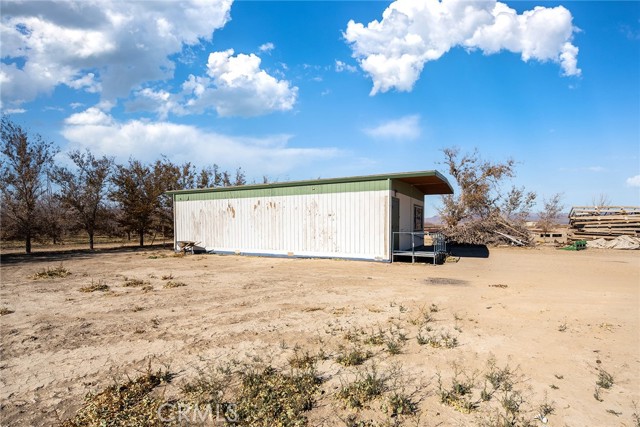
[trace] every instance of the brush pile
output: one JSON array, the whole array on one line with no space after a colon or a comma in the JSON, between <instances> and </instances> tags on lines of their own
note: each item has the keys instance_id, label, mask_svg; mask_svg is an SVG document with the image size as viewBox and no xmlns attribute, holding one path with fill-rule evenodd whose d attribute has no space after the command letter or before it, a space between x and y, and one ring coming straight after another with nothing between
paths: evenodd
<instances>
[{"instance_id":1,"label":"brush pile","mask_svg":"<svg viewBox=\"0 0 640 427\"><path fill-rule=\"evenodd\" d=\"M533 246L533 241L532 236L522 221L515 221L506 219L498 215L490 215L489 217L483 218L476 218L459 223L453 227L448 227L442 230L449 242L453 242L461 244L490 245L502 245Z\"/></svg>"},{"instance_id":2,"label":"brush pile","mask_svg":"<svg viewBox=\"0 0 640 427\"><path fill-rule=\"evenodd\" d=\"M589 240L602 238L608 240L612 240L619 236L623 236L640 237L640 207L616 206L573 207L569 214L569 222L570 228L568 236L569 240L580 240L584 239Z\"/></svg>"}]
</instances>

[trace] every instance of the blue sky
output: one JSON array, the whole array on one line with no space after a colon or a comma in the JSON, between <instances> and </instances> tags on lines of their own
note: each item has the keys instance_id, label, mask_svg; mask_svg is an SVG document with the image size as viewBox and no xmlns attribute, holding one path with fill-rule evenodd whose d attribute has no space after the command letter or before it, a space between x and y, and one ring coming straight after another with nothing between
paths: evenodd
<instances>
[{"instance_id":1,"label":"blue sky","mask_svg":"<svg viewBox=\"0 0 640 427\"><path fill-rule=\"evenodd\" d=\"M261 180L263 174L280 181L444 168L440 149L457 145L463 150L478 149L484 158L497 161L512 157L519 162L515 183L546 197L561 191L566 206L589 204L602 193L619 205L640 205L640 2L631 1L500 2L368 1L219 1L212 2L2 1L2 59L0 76L2 111L32 131L58 143L62 151L85 148L125 161L131 156L149 162L164 154L178 162L190 161L198 166L215 163L224 168L244 167L250 179Z\"/></svg>"}]
</instances>

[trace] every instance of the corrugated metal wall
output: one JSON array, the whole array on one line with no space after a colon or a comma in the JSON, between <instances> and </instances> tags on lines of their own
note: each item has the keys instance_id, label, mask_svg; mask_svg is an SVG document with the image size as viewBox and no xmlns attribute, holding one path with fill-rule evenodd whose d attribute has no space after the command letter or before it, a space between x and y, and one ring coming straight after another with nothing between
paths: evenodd
<instances>
[{"instance_id":1,"label":"corrugated metal wall","mask_svg":"<svg viewBox=\"0 0 640 427\"><path fill-rule=\"evenodd\" d=\"M389 190L374 191L347 192L264 197L251 197L227 199L175 201L175 214L176 240L196 241L207 249L219 252L230 252L306 256L355 258L389 260Z\"/></svg>"}]
</instances>

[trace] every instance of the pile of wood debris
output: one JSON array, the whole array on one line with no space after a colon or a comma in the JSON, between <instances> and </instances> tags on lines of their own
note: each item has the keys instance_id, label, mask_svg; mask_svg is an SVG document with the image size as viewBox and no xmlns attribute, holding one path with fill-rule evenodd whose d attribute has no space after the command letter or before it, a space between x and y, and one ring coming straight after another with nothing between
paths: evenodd
<instances>
[{"instance_id":1,"label":"pile of wood debris","mask_svg":"<svg viewBox=\"0 0 640 427\"><path fill-rule=\"evenodd\" d=\"M573 240L587 240L603 238L607 240L614 239L619 236L623 236L640 237L640 207L616 206L606 206L602 207L594 206L581 207L572 207L569 216L569 223L570 227L568 235L568 239Z\"/></svg>"},{"instance_id":2,"label":"pile of wood debris","mask_svg":"<svg viewBox=\"0 0 640 427\"><path fill-rule=\"evenodd\" d=\"M442 230L449 242L453 242L461 244L509 245L524 246L533 246L534 242L531 234L523 222L509 220L497 215L493 215L486 218L479 218L463 222L454 227L446 228Z\"/></svg>"}]
</instances>

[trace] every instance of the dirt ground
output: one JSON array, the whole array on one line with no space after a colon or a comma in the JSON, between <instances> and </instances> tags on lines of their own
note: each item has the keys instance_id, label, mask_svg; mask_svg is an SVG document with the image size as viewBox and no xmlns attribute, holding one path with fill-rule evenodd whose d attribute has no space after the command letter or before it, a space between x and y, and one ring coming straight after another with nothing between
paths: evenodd
<instances>
[{"instance_id":1,"label":"dirt ground","mask_svg":"<svg viewBox=\"0 0 640 427\"><path fill-rule=\"evenodd\" d=\"M206 367L232 360L251 360L283 366L296 348L331 354L345 344L349 331L402 330L408 338L399 355L388 354L383 347L373 348L379 367L401 366L405 388L411 392L421 410L413 425L436 426L478 425L489 413L480 409L467 415L440 403L438 373L446 385L455 370L467 373L480 372L492 356L500 366L508 365L519 373L528 417L534 418L536 406L545 399L554 407L547 426L635 426L640 409L640 251L591 250L571 252L547 248L530 249L490 248L488 256L468 256L440 265L206 255L175 256L168 250L131 250L62 254L29 258L22 256L4 258L0 270L0 307L14 312L0 316L2 342L0 366L0 418L2 426L52 425L73 415L88 392L97 392L120 378L138 373L150 362L155 366L166 366L177 375L167 393L175 393L181 383ZM317 406L309 415L309 425L346 425L340 420L344 413L333 393L353 371L328 359L318 367L326 381ZM433 318L433 330L450 332L459 342L455 348L438 348L418 344L414 319L428 312ZM72 274L66 278L32 280L34 273L62 266ZM613 375L613 387L595 393L600 371ZM105 283L110 291L80 292L80 288ZM123 286L131 278L149 282L137 287ZM164 288L169 281L182 283L187 286Z\"/></svg>"}]
</instances>

